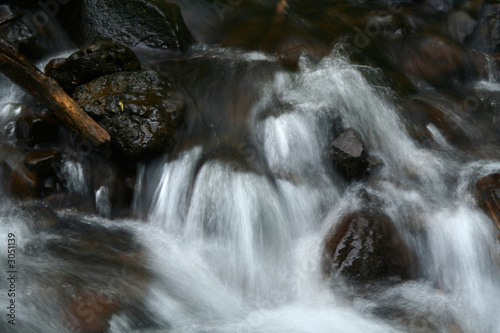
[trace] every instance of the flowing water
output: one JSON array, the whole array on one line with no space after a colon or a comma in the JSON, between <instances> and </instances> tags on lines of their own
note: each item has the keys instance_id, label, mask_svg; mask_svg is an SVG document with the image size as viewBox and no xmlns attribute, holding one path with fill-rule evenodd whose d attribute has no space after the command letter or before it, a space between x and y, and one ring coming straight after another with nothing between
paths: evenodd
<instances>
[{"instance_id":1,"label":"flowing water","mask_svg":"<svg viewBox=\"0 0 500 333\"><path fill-rule=\"evenodd\" d=\"M429 127L436 149L420 145L409 136L394 95L376 69L353 65L339 46L318 63L303 56L296 72L285 71L264 53L197 46L193 53L211 55L215 64L210 69L196 72L204 60L187 69L194 74L183 83L186 94L192 96L187 133L173 153L139 165L132 209L137 217L108 219L111 207L106 186L94 191L88 183L90 163L84 159L69 155L62 166L71 192L95 196L98 214L84 214L70 209L56 212L62 223L51 230L36 228L26 207L3 193L0 209L2 243L0 257L7 258L7 234L15 234L17 253L16 327L6 324L7 270L2 259L0 294L2 332L74 332L67 319L72 306L80 316L91 317L105 310L103 298L121 297L129 310L111 317L109 332L443 332L500 333L500 250L494 223L481 211L470 192L477 179L500 170L499 159L479 159L462 155L450 145L437 127ZM325 279L321 268L322 243L340 216L361 207L360 190L380 199L380 209L390 216L417 255L419 279L390 286L378 286L360 294L339 278ZM366 182L346 183L333 169L324 151L341 128L355 127L371 154L381 162ZM29 98L4 78L0 87L0 119L5 133L1 143L5 151L13 139L12 121ZM101 296L101 305L79 294L83 288ZM494 80L476 83L483 89L499 90ZM473 123L461 123L466 134L479 130ZM70 304L75 297L81 304Z\"/></svg>"}]
</instances>

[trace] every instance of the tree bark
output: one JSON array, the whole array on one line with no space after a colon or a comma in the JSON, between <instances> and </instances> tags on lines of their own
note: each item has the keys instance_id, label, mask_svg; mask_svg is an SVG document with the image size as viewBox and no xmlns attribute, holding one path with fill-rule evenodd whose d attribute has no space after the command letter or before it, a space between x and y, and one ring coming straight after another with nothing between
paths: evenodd
<instances>
[{"instance_id":1,"label":"tree bark","mask_svg":"<svg viewBox=\"0 0 500 333\"><path fill-rule=\"evenodd\" d=\"M7 24L13 21L18 19L23 16L23 13L17 13L19 14L15 14L8 17L0 20L0 26Z\"/></svg>"},{"instance_id":2,"label":"tree bark","mask_svg":"<svg viewBox=\"0 0 500 333\"><path fill-rule=\"evenodd\" d=\"M72 130L97 147L102 147L109 143L110 139L109 133L93 120L58 84L55 80L45 75L28 60L26 59L14 48L0 37L0 72L6 76L13 82L18 85L36 98L43 104L65 124Z\"/></svg>"}]
</instances>

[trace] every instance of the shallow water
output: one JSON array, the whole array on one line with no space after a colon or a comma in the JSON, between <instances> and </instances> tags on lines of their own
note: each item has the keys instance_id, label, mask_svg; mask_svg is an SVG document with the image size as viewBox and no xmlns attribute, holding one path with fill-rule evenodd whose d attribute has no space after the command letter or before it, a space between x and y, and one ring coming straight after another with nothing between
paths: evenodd
<instances>
[{"instance_id":1,"label":"shallow water","mask_svg":"<svg viewBox=\"0 0 500 333\"><path fill-rule=\"evenodd\" d=\"M17 250L17 326L0 321L3 332L72 332L67 312L90 318L105 311L106 300L119 298L128 310L111 316L109 332L409 332L500 332L500 249L494 223L480 210L470 191L478 178L500 171L498 159L458 152L437 126L429 125L433 146L422 145L408 134L406 120L398 111L398 98L377 69L353 64L339 45L318 62L303 54L295 72L283 69L274 57L262 52L198 45L190 52L209 56L189 62L177 72L180 88L188 97L188 127L172 153L138 165L138 174L132 209L137 217L108 219L111 207L105 186L95 193L89 182L91 164L83 158L67 157L62 166L71 192L96 196L97 214L85 214L70 210L56 211L62 223L50 229L38 227L26 204L18 202L3 193L0 205L0 232L4 241L10 233L15 234ZM362 207L361 191L379 199L379 209L392 218L404 239L416 253L419 279L393 285L374 285L361 294L340 277L325 278L322 273L321 255L325 237L341 216ZM371 155L379 160L380 167L373 168L368 181L347 183L332 167L325 150L342 128L356 128ZM29 97L4 79L0 83L0 115L3 152L13 140L12 122ZM483 91L499 91L493 72L489 81L479 80L475 85ZM482 132L477 124L467 122L458 112L456 116L466 133ZM159 70L170 71L178 65L160 61ZM1 291L0 302L4 310L9 298ZM0 258L7 258L7 246L0 246ZM0 275L5 291L7 271L2 269Z\"/></svg>"}]
</instances>

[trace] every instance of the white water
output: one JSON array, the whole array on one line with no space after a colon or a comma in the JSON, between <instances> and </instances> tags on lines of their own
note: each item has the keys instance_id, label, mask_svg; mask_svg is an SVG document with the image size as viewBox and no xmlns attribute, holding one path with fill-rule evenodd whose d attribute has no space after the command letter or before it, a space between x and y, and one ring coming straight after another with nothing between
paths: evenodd
<instances>
[{"instance_id":1,"label":"white water","mask_svg":"<svg viewBox=\"0 0 500 333\"><path fill-rule=\"evenodd\" d=\"M255 104L249 119L252 140L265 162L256 159L254 153L243 154L248 163L267 163L270 174L243 170L238 162L212 158L199 165L204 153L201 145L191 148L172 161L162 158L140 167L134 209L146 212L145 221L111 221L94 217L83 218L88 225L99 224L111 229L117 226L130 230L146 250L148 260L143 263L151 270L152 280L143 284L118 276L125 288L137 289L145 295L140 306L155 319L156 328L136 330L143 332L367 332L453 332L454 327L466 332L500 332L500 251L494 225L477 206L470 193L471 185L481 176L500 171L500 163L493 161L462 162L453 158L452 147L444 145L437 129L432 133L448 155L421 148L408 136L387 93L369 85L361 71L335 52L317 65L301 61L301 70L295 74L276 72L273 80L261 89L261 99ZM391 287L379 287L362 296L355 294L346 281L323 279L320 266L321 248L325 236L341 215L361 206L357 193L362 188L383 201L382 207L418 254L420 279ZM48 284L57 295L57 272L76 268L50 257L31 257L23 246L33 239L42 243L57 235L37 235L25 226L26 219L7 203L1 209L2 235L15 231L22 249L19 260L25 267L25 274L55 276L42 281L25 279L19 299L19 332L67 332L67 327L60 323L60 298L44 296L41 287ZM332 138L332 122L340 117L344 128L353 127L359 132L370 153L382 160L383 165L366 184L345 184L332 170L323 152ZM65 170L75 191L85 194L85 175L82 167L68 160ZM133 318L123 314L112 317L110 330L117 333L133 331ZM110 275L89 269L79 272L100 286ZM109 210L106 194L104 189L96 195L104 210ZM7 295L0 293L0 303L5 304ZM12 117L12 107L1 116ZM6 248L1 247L0 256L6 258ZM0 327L13 330L2 321Z\"/></svg>"}]
</instances>

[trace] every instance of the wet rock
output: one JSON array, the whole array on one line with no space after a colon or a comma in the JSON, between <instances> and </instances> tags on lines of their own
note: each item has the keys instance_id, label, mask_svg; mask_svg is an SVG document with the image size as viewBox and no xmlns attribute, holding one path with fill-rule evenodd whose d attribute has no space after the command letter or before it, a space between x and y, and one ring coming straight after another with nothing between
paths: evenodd
<instances>
[{"instance_id":1,"label":"wet rock","mask_svg":"<svg viewBox=\"0 0 500 333\"><path fill-rule=\"evenodd\" d=\"M414 275L410 250L399 234L390 218L384 214L370 210L361 210L343 217L341 222L330 232L325 241L323 264L323 271L327 276L333 275L340 275L358 283L364 283L391 278L402 280L409 279Z\"/></svg>"},{"instance_id":2,"label":"wet rock","mask_svg":"<svg viewBox=\"0 0 500 333\"><path fill-rule=\"evenodd\" d=\"M400 47L397 46L393 49L396 62L392 64L407 75L420 78L432 85L438 87L449 87L451 82L460 78L461 71L464 65L463 54L461 47L443 37L430 35L419 35L411 38L407 38Z\"/></svg>"},{"instance_id":3,"label":"wet rock","mask_svg":"<svg viewBox=\"0 0 500 333\"><path fill-rule=\"evenodd\" d=\"M423 1L425 6L427 6L438 12L446 12L453 8L454 2L454 0L426 0L424 1Z\"/></svg>"},{"instance_id":4,"label":"wet rock","mask_svg":"<svg viewBox=\"0 0 500 333\"><path fill-rule=\"evenodd\" d=\"M492 55L494 61L497 67L500 67L500 53L496 53Z\"/></svg>"},{"instance_id":5,"label":"wet rock","mask_svg":"<svg viewBox=\"0 0 500 333\"><path fill-rule=\"evenodd\" d=\"M59 151L52 149L47 150L33 150L29 151L24 154L22 159L23 163L40 174L45 174L49 173L54 172L53 164L61 162L61 155Z\"/></svg>"},{"instance_id":6,"label":"wet rock","mask_svg":"<svg viewBox=\"0 0 500 333\"><path fill-rule=\"evenodd\" d=\"M167 80L154 71L144 71L142 72L121 72L99 78L85 85L78 87L74 95L75 99L89 115L97 121L110 135L112 140L118 147L122 151L130 157L143 157L168 150L173 142L176 130L183 124L185 104L181 97L172 90Z\"/></svg>"},{"instance_id":7,"label":"wet rock","mask_svg":"<svg viewBox=\"0 0 500 333\"><path fill-rule=\"evenodd\" d=\"M493 58L475 49L466 49L464 55L464 72L466 80L469 79L473 79L489 81L492 71L493 62Z\"/></svg>"},{"instance_id":8,"label":"wet rock","mask_svg":"<svg viewBox=\"0 0 500 333\"><path fill-rule=\"evenodd\" d=\"M60 191L61 189L60 183L58 181L56 176L51 175L44 177L42 184L42 196L46 196Z\"/></svg>"},{"instance_id":9,"label":"wet rock","mask_svg":"<svg viewBox=\"0 0 500 333\"><path fill-rule=\"evenodd\" d=\"M367 154L363 144L353 128L349 128L343 132L332 142L331 146L330 155L340 173L348 179L360 179L368 170L370 165L367 159Z\"/></svg>"},{"instance_id":10,"label":"wet rock","mask_svg":"<svg viewBox=\"0 0 500 333\"><path fill-rule=\"evenodd\" d=\"M389 321L400 327L404 332L419 333L435 333L439 332L454 333L464 333L456 323L460 321L450 310L443 313L443 311L436 312L433 307L422 308L418 311L415 311L415 300L410 298L414 295L407 295L396 292L397 293L379 294L375 294L372 299L375 305L372 309L373 314L385 321ZM437 288L434 292L434 296L442 292Z\"/></svg>"},{"instance_id":11,"label":"wet rock","mask_svg":"<svg viewBox=\"0 0 500 333\"><path fill-rule=\"evenodd\" d=\"M95 204L97 212L102 216L108 218L123 217L130 213L130 209L134 195L135 185L135 170L131 170L124 166L123 159L117 156L116 159L110 160L109 159L99 160L99 158L94 158L94 161L91 176L92 189L95 195Z\"/></svg>"},{"instance_id":12,"label":"wet rock","mask_svg":"<svg viewBox=\"0 0 500 333\"><path fill-rule=\"evenodd\" d=\"M26 207L25 212L24 212L27 217L26 221L29 221L35 229L42 228L53 227L59 223L59 219L55 212L51 209L41 204L35 203L30 205Z\"/></svg>"},{"instance_id":13,"label":"wet rock","mask_svg":"<svg viewBox=\"0 0 500 333\"><path fill-rule=\"evenodd\" d=\"M16 15L20 15L18 18L3 26L0 26L0 36L13 46L17 48L20 53L30 58L37 58L42 54L42 49L36 39L36 35L29 26L24 23L23 20L22 13L16 10L10 5L4 4L6 5L0 5L0 20Z\"/></svg>"},{"instance_id":14,"label":"wet rock","mask_svg":"<svg viewBox=\"0 0 500 333\"><path fill-rule=\"evenodd\" d=\"M109 322L113 314L120 312L120 307L115 300L105 293L92 290L86 290L81 292L67 305L66 312L70 325L74 328L87 333L104 333L109 326Z\"/></svg>"},{"instance_id":15,"label":"wet rock","mask_svg":"<svg viewBox=\"0 0 500 333\"><path fill-rule=\"evenodd\" d=\"M127 311L140 305L147 292L151 275L147 264L148 258L145 250L137 241L132 233L124 229L112 228L107 228L81 221L75 216L62 216L59 224L51 231L54 236L42 245L34 254L50 258L68 268L63 271L41 272L33 272L37 275L37 281L41 278L43 287L57 285L52 297L62 299L61 305L68 323L70 327L80 332L105 332L112 316L122 311ZM28 243L28 248L34 246Z\"/></svg>"},{"instance_id":16,"label":"wet rock","mask_svg":"<svg viewBox=\"0 0 500 333\"><path fill-rule=\"evenodd\" d=\"M42 189L39 176L33 171L25 167L19 162L11 171L11 193L15 196L21 198L39 198L41 194L41 189Z\"/></svg>"},{"instance_id":17,"label":"wet rock","mask_svg":"<svg viewBox=\"0 0 500 333\"><path fill-rule=\"evenodd\" d=\"M72 2L59 17L72 36L80 42L85 44L101 40L111 41L131 46L143 46L180 51L185 50L192 41L192 37L185 24L178 6L161 0L136 0L132 1L114 0L78 0Z\"/></svg>"},{"instance_id":18,"label":"wet rock","mask_svg":"<svg viewBox=\"0 0 500 333\"><path fill-rule=\"evenodd\" d=\"M469 136L472 132L467 132L464 128L463 123L470 122L468 115L465 111L461 109L460 100L455 100L448 96L436 94L437 95L431 95L420 94L401 101L399 110L401 115L405 118L405 124L409 134L415 139L425 146L434 147L436 143L441 144L452 144L458 146L463 146L471 143Z\"/></svg>"},{"instance_id":19,"label":"wet rock","mask_svg":"<svg viewBox=\"0 0 500 333\"><path fill-rule=\"evenodd\" d=\"M29 147L32 147L40 143L57 142L59 137L59 125L56 119L47 111L35 114L29 114L21 117L16 120L15 131L16 137Z\"/></svg>"},{"instance_id":20,"label":"wet rock","mask_svg":"<svg viewBox=\"0 0 500 333\"><path fill-rule=\"evenodd\" d=\"M462 43L471 37L477 25L477 23L466 11L460 10L449 12L446 24L446 28L450 37L456 41Z\"/></svg>"},{"instance_id":21,"label":"wet rock","mask_svg":"<svg viewBox=\"0 0 500 333\"><path fill-rule=\"evenodd\" d=\"M112 316L121 312L128 312L141 307L144 309L143 302L148 290L152 274L150 270L148 253L130 230L112 226L103 226L92 219L88 220L81 215L70 212L62 212L58 214L59 222L45 232L38 233L25 243L25 257L43 263L33 269L23 282L30 287L30 300L40 300L57 309L55 320L64 326L64 331L79 332L106 332Z\"/></svg>"},{"instance_id":22,"label":"wet rock","mask_svg":"<svg viewBox=\"0 0 500 333\"><path fill-rule=\"evenodd\" d=\"M50 194L43 198L43 203L56 210L69 209L73 209L82 212L86 213L95 214L96 212L95 205L93 197L89 196L85 196L73 193L61 192L55 192L57 193Z\"/></svg>"},{"instance_id":23,"label":"wet rock","mask_svg":"<svg viewBox=\"0 0 500 333\"><path fill-rule=\"evenodd\" d=\"M3 161L0 161L0 176L4 181L0 183L0 193L4 193L10 191L10 186L9 182L4 180L9 180L10 182L10 169L7 163Z\"/></svg>"},{"instance_id":24,"label":"wet rock","mask_svg":"<svg viewBox=\"0 0 500 333\"><path fill-rule=\"evenodd\" d=\"M472 42L472 44L480 50L487 53L493 53L500 52L500 4L496 3L486 3L486 2L481 5L477 14L479 18L477 27Z\"/></svg>"},{"instance_id":25,"label":"wet rock","mask_svg":"<svg viewBox=\"0 0 500 333\"><path fill-rule=\"evenodd\" d=\"M500 232L500 174L496 173L480 179L476 182L476 189L475 194L478 201L480 205L486 213L490 215Z\"/></svg>"},{"instance_id":26,"label":"wet rock","mask_svg":"<svg viewBox=\"0 0 500 333\"><path fill-rule=\"evenodd\" d=\"M71 55L66 59L54 59L45 67L45 73L57 80L60 85L69 93L71 94L78 85L87 83L101 76L107 75L122 71L133 71L142 69L140 63L136 56L129 48L117 43L99 41L76 52Z\"/></svg>"},{"instance_id":27,"label":"wet rock","mask_svg":"<svg viewBox=\"0 0 500 333\"><path fill-rule=\"evenodd\" d=\"M488 65L488 58L482 53L440 35L428 33L424 34L412 34L397 42L383 41L373 50L375 63L383 67L387 66L393 70L405 74L418 90L428 90L433 87L445 90L455 89L459 90L461 85L467 81L487 78L489 74Z\"/></svg>"}]
</instances>

